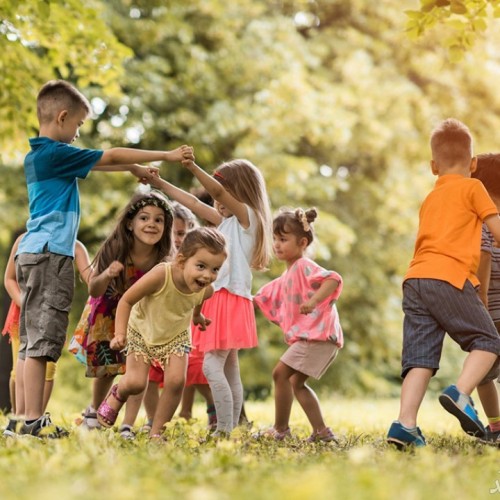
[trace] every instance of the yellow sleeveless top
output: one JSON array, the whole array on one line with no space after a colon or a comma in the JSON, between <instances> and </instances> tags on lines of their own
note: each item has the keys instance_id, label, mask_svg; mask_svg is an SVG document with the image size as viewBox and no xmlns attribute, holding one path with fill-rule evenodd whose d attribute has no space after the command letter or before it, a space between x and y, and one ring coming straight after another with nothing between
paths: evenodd
<instances>
[{"instance_id":1,"label":"yellow sleeveless top","mask_svg":"<svg viewBox=\"0 0 500 500\"><path fill-rule=\"evenodd\" d=\"M152 345L159 345L166 344L180 334L186 331L190 332L190 325L194 307L202 303L205 292L204 289L195 293L185 294L177 289L172 278L172 263L161 263L165 270L165 282L163 286L158 292L144 297L137 303L132 308L129 320L129 326L141 334L147 344Z\"/></svg>"}]
</instances>

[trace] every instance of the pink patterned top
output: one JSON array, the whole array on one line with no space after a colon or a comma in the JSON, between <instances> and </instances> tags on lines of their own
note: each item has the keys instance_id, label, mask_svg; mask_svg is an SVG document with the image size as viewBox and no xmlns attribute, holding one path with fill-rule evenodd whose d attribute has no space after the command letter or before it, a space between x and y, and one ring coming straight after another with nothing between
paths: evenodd
<instances>
[{"instance_id":1,"label":"pink patterned top","mask_svg":"<svg viewBox=\"0 0 500 500\"><path fill-rule=\"evenodd\" d=\"M254 297L254 301L269 320L281 327L284 333L286 343L290 345L300 340L317 341L333 341L340 349L343 345L343 334L335 304L342 290L343 285L341 276L335 272L326 270L308 258L303 257L298 260L278 278L272 281L260 289ZM308 314L303 314L299 312L300 305L310 299L325 279L333 279L339 282L337 289L328 297L318 304L314 311Z\"/></svg>"}]
</instances>

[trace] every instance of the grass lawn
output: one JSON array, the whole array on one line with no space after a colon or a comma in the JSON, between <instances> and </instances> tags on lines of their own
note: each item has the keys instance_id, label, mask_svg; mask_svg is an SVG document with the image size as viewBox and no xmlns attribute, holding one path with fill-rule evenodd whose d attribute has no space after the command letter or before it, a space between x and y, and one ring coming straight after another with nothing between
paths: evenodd
<instances>
[{"instance_id":1,"label":"grass lawn","mask_svg":"<svg viewBox=\"0 0 500 500\"><path fill-rule=\"evenodd\" d=\"M462 432L457 421L440 407L436 398L428 395L423 405L419 424L428 440L427 448L409 452L400 452L387 446L384 439L388 427L398 412L398 400L354 400L321 398L326 419L340 438L340 444L304 444L310 430L298 404L294 404L291 426L295 438L283 443L255 441L248 429L237 429L232 440L204 443L206 416L200 402L195 405L195 418L190 424L179 418L170 423L167 433L169 440L164 444L150 443L143 435L129 443L113 431L87 432L72 424L78 413L68 413L69 403L60 394L51 404L53 420L72 428L70 438L46 442L30 439L0 438L0 499L130 499L171 498L192 500L259 499L451 499L500 498L500 449L482 445ZM265 402L247 402L247 413L253 424L253 432L273 422L273 404L272 400ZM1 417L0 425L4 425L7 418Z\"/></svg>"}]
</instances>

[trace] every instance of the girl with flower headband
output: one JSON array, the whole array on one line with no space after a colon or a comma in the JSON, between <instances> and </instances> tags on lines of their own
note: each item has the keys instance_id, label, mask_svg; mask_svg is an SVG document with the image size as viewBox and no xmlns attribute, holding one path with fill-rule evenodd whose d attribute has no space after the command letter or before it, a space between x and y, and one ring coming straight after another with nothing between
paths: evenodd
<instances>
[{"instance_id":1,"label":"girl with flower headband","mask_svg":"<svg viewBox=\"0 0 500 500\"><path fill-rule=\"evenodd\" d=\"M169 196L193 211L197 216L218 227L228 241L228 256L214 284L215 293L203 306L203 314L213 321L203 333L198 327L193 330L193 344L204 354L203 371L209 383L215 405L217 420L216 437L228 435L238 423L243 403L243 390L239 370L238 349L257 347L256 324L251 292L252 278L252 269L262 269L267 266L270 256L270 215L268 198L263 177L259 170L248 160L239 159L221 164L211 176L190 160L182 161L183 165L195 176L214 200L214 207L207 205L191 194L159 178L154 178L153 185L163 191Z\"/></svg>"},{"instance_id":2,"label":"girl with flower headband","mask_svg":"<svg viewBox=\"0 0 500 500\"><path fill-rule=\"evenodd\" d=\"M101 246L93 262L93 267L89 282L89 291L90 295L69 347L71 352L86 365L86 376L94 379L91 404L83 413L83 425L89 428L99 427L96 411L110 389L115 376L125 372L125 357L123 353L110 348L110 343L114 335L116 310L119 299L128 288L157 264L165 260L171 255L173 240L172 234L173 214L169 203L161 193L151 191L147 193L136 193L123 210L113 230ZM124 437L132 437L131 429L143 398L139 397L129 403L123 425L120 431Z\"/></svg>"},{"instance_id":3,"label":"girl with flower headband","mask_svg":"<svg viewBox=\"0 0 500 500\"><path fill-rule=\"evenodd\" d=\"M283 275L264 286L254 297L254 302L268 319L282 328L289 347L273 370L275 390L275 422L273 427L257 434L257 437L267 437L277 440L282 440L290 436L289 420L294 395L302 407L312 427L312 433L307 442L336 440L332 430L325 425L317 396L306 383L308 377L319 379L332 363L343 343L343 336L335 304L342 290L342 278L336 272L325 270L304 255L314 237L312 224L318 215L314 208L304 211L300 208L295 210L283 209L273 221L273 246L276 257L286 263L287 268Z\"/></svg>"}]
</instances>

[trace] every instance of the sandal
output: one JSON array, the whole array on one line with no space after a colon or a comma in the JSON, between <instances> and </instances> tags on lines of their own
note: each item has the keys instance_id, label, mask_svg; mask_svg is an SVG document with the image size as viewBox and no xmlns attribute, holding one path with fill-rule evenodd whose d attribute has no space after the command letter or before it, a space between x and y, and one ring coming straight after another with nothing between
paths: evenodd
<instances>
[{"instance_id":1,"label":"sandal","mask_svg":"<svg viewBox=\"0 0 500 500\"><path fill-rule=\"evenodd\" d=\"M118 386L116 383L111 389L104 401L102 402L97 411L97 419L99 423L103 426L108 428L113 426L118 416L120 410L126 400L121 398L118 394ZM119 408L115 410L107 403L109 396L113 396L115 400L119 403Z\"/></svg>"},{"instance_id":2,"label":"sandal","mask_svg":"<svg viewBox=\"0 0 500 500\"><path fill-rule=\"evenodd\" d=\"M255 439L263 439L261 438L268 439L278 441L282 441L292 437L291 431L289 427L283 431L279 431L273 427L258 432L253 434L252 437Z\"/></svg>"}]
</instances>

